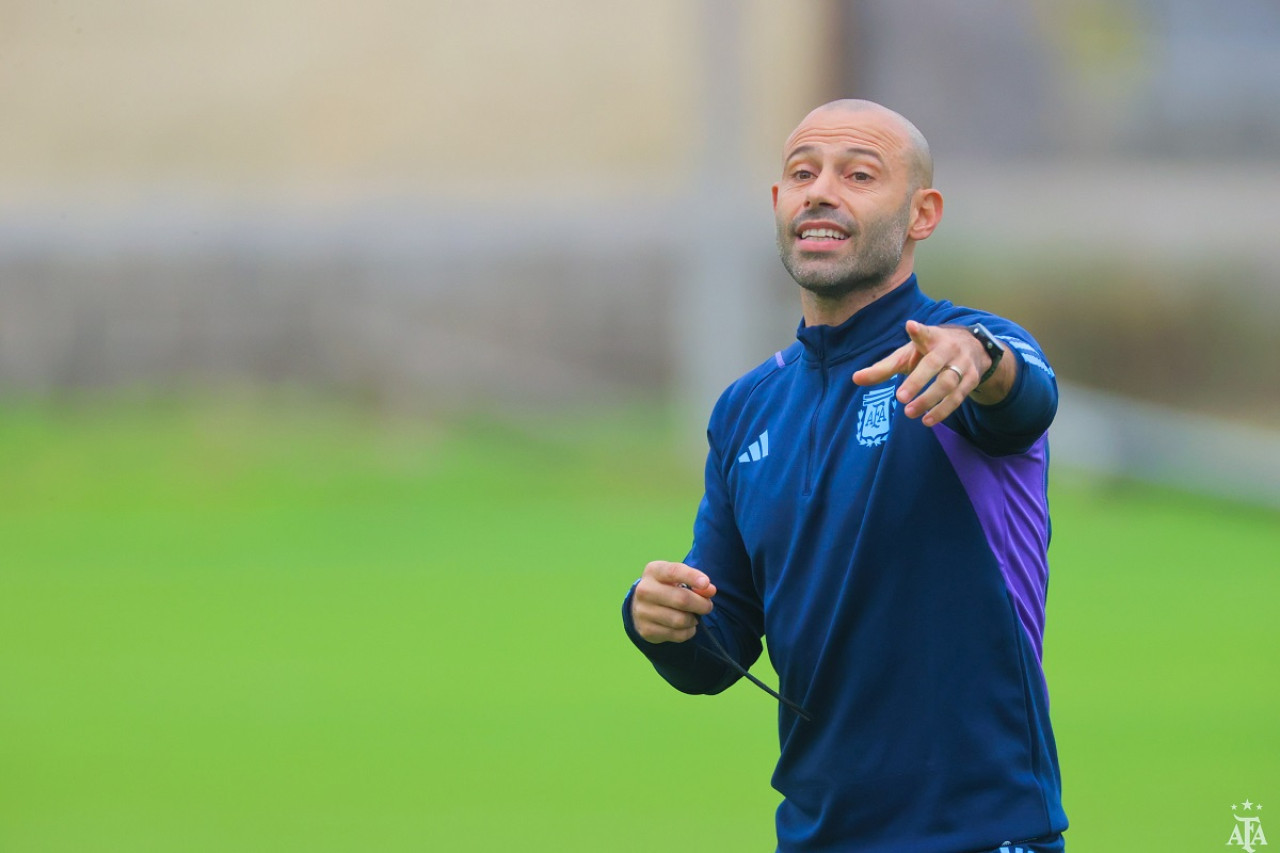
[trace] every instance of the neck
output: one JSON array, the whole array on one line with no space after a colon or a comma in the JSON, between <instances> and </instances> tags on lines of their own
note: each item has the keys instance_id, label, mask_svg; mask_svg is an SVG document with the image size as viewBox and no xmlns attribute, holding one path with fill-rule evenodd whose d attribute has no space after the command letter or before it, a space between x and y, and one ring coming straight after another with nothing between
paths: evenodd
<instances>
[{"instance_id":1,"label":"neck","mask_svg":"<svg viewBox=\"0 0 1280 853\"><path fill-rule=\"evenodd\" d=\"M802 315L806 326L841 325L859 311L900 286L909 279L913 271L912 257L904 252L903 261L893 273L878 284L836 296L823 296L808 290L801 290Z\"/></svg>"}]
</instances>

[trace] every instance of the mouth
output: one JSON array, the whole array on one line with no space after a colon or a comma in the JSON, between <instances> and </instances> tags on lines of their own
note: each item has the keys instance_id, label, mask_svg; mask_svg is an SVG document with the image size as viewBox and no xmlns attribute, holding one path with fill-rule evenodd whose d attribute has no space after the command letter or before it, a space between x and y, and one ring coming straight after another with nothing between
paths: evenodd
<instances>
[{"instance_id":1,"label":"mouth","mask_svg":"<svg viewBox=\"0 0 1280 853\"><path fill-rule=\"evenodd\" d=\"M850 239L850 233L834 222L813 222L800 225L794 230L797 237L796 248L811 251L823 251L840 247Z\"/></svg>"},{"instance_id":2,"label":"mouth","mask_svg":"<svg viewBox=\"0 0 1280 853\"><path fill-rule=\"evenodd\" d=\"M800 238L804 240L841 240L848 239L848 235L831 228L823 228L807 227L800 229L799 234Z\"/></svg>"}]
</instances>

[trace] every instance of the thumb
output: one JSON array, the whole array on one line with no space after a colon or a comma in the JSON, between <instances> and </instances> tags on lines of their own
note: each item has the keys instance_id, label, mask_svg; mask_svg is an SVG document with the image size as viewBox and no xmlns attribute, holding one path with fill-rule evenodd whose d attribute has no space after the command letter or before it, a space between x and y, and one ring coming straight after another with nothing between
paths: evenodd
<instances>
[{"instance_id":1,"label":"thumb","mask_svg":"<svg viewBox=\"0 0 1280 853\"><path fill-rule=\"evenodd\" d=\"M677 586L683 584L700 594L711 585L710 579L702 572L683 563L666 561L655 561L648 563L644 572L659 582L666 585Z\"/></svg>"},{"instance_id":2,"label":"thumb","mask_svg":"<svg viewBox=\"0 0 1280 853\"><path fill-rule=\"evenodd\" d=\"M880 384L894 375L910 372L919 356L912 342L903 345L878 362L857 371L852 375L853 383L864 386Z\"/></svg>"}]
</instances>

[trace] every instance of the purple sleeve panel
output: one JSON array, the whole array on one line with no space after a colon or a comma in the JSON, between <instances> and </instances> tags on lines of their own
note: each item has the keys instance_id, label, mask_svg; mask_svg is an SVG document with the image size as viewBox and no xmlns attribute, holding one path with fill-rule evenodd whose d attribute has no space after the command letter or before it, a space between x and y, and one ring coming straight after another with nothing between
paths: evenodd
<instances>
[{"instance_id":1,"label":"purple sleeve panel","mask_svg":"<svg viewBox=\"0 0 1280 853\"><path fill-rule=\"evenodd\" d=\"M1024 453L1004 456L990 456L944 425L934 426L934 432L965 489L1016 606L1019 618L1038 659L1042 659L1042 650L1048 568L1049 517L1046 490L1047 434L1042 436Z\"/></svg>"}]
</instances>

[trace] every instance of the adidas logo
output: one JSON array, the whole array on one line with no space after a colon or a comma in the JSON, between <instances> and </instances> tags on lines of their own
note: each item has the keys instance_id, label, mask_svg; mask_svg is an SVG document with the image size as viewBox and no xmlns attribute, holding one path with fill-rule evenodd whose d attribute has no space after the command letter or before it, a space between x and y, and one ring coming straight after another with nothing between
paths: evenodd
<instances>
[{"instance_id":1,"label":"adidas logo","mask_svg":"<svg viewBox=\"0 0 1280 853\"><path fill-rule=\"evenodd\" d=\"M769 455L769 445L768 430L762 432L757 440L752 442L746 450L736 459L740 463L745 463L753 461L757 461Z\"/></svg>"}]
</instances>

